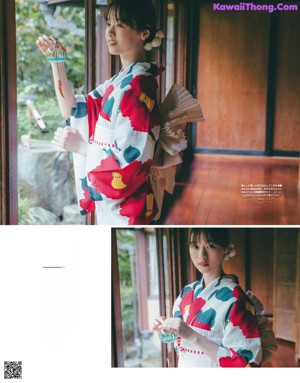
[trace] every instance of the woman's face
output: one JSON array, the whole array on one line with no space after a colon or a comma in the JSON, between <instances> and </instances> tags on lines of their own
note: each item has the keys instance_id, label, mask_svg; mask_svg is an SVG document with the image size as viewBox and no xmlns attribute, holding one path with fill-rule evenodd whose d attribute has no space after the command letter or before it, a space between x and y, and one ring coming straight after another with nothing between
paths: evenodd
<instances>
[{"instance_id":1,"label":"woman's face","mask_svg":"<svg viewBox=\"0 0 300 383\"><path fill-rule=\"evenodd\" d=\"M106 23L106 41L108 45L109 52L114 55L125 55L136 54L137 51L143 49L144 42L147 38L147 32L138 32L129 26L125 24L121 21L116 19L112 14L109 14Z\"/></svg>"},{"instance_id":2,"label":"woman's face","mask_svg":"<svg viewBox=\"0 0 300 383\"><path fill-rule=\"evenodd\" d=\"M207 273L219 275L222 273L222 264L225 251L224 247L213 242L209 240L202 234L197 238L196 237L194 242L190 242L189 247L190 255L193 263L196 268L203 274Z\"/></svg>"}]
</instances>

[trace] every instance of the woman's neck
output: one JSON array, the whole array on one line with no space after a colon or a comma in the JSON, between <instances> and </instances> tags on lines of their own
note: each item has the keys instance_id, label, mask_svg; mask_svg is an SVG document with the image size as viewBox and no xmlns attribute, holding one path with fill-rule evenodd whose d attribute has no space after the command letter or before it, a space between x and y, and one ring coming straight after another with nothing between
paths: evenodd
<instances>
[{"instance_id":1,"label":"woman's neck","mask_svg":"<svg viewBox=\"0 0 300 383\"><path fill-rule=\"evenodd\" d=\"M205 287L209 284L214 280L219 277L223 275L224 273L223 269L217 272L210 272L204 273L202 274L203 280L203 286Z\"/></svg>"},{"instance_id":2,"label":"woman's neck","mask_svg":"<svg viewBox=\"0 0 300 383\"><path fill-rule=\"evenodd\" d=\"M146 61L145 52L143 51L139 52L135 53L137 54L124 55L120 55L121 65L122 63L122 69L123 69L136 62L144 62Z\"/></svg>"}]
</instances>

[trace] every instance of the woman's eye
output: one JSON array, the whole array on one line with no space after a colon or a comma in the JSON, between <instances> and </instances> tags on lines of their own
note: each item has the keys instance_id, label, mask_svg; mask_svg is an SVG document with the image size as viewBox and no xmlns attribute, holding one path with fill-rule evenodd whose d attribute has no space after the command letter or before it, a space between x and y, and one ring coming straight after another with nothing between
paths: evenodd
<instances>
[{"instance_id":1,"label":"woman's eye","mask_svg":"<svg viewBox=\"0 0 300 383\"><path fill-rule=\"evenodd\" d=\"M117 26L117 27L121 27L122 29L123 25L123 24L118 23Z\"/></svg>"},{"instance_id":2,"label":"woman's eye","mask_svg":"<svg viewBox=\"0 0 300 383\"><path fill-rule=\"evenodd\" d=\"M207 247L209 249L214 249L215 247L215 245L213 244L208 244Z\"/></svg>"}]
</instances>

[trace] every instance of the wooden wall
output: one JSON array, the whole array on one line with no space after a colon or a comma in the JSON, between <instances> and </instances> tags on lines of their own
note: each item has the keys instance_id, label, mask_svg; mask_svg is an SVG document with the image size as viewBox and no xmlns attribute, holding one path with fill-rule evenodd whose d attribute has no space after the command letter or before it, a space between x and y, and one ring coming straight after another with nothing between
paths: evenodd
<instances>
[{"instance_id":1,"label":"wooden wall","mask_svg":"<svg viewBox=\"0 0 300 383\"><path fill-rule=\"evenodd\" d=\"M300 101L300 32L298 27L300 22L300 12L281 12L279 16L266 12L214 12L210 3L200 4L198 68L197 95L204 112L205 122L197 124L195 145L197 150L234 152L239 151L256 154L271 154L275 151L299 151L300 133L300 118L297 112Z\"/></svg>"},{"instance_id":2,"label":"wooden wall","mask_svg":"<svg viewBox=\"0 0 300 383\"><path fill-rule=\"evenodd\" d=\"M274 141L274 148L281 150L300 150L300 118L299 113L300 91L300 30L299 26L300 20L300 11L296 12L278 12L277 54L276 92Z\"/></svg>"},{"instance_id":3,"label":"wooden wall","mask_svg":"<svg viewBox=\"0 0 300 383\"><path fill-rule=\"evenodd\" d=\"M232 273L238 276L241 287L245 290L250 290L263 302L266 313L273 313L273 261L274 233L273 229L261 228L233 228L229 230L231 240L236 246L237 255L224 264L224 269L226 273Z\"/></svg>"},{"instance_id":4,"label":"wooden wall","mask_svg":"<svg viewBox=\"0 0 300 383\"><path fill-rule=\"evenodd\" d=\"M299 229L275 229L274 274L274 330L279 338L295 342L296 340L296 314L300 306L299 302L296 302L297 280L300 276L299 270L297 270L297 248Z\"/></svg>"}]
</instances>

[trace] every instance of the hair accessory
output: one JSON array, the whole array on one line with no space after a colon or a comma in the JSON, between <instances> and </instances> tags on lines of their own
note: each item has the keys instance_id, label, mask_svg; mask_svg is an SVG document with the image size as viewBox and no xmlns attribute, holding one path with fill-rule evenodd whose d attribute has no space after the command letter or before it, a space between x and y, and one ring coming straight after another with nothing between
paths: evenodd
<instances>
[{"instance_id":1,"label":"hair accessory","mask_svg":"<svg viewBox=\"0 0 300 383\"><path fill-rule=\"evenodd\" d=\"M231 242L230 242L227 248L227 252L225 254L223 260L224 258L224 262L225 261L229 260L229 258L234 257L236 254L235 245Z\"/></svg>"},{"instance_id":2,"label":"hair accessory","mask_svg":"<svg viewBox=\"0 0 300 383\"><path fill-rule=\"evenodd\" d=\"M151 51L154 46L155 48L160 46L163 38L165 37L164 33L160 30L158 30L155 35L154 39L150 42L149 42L144 45L144 49L148 51Z\"/></svg>"}]
</instances>

